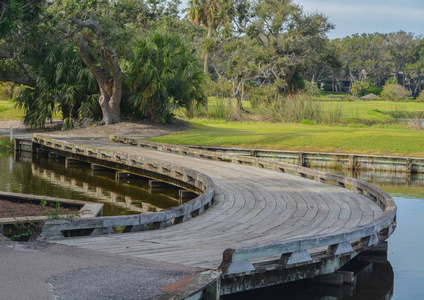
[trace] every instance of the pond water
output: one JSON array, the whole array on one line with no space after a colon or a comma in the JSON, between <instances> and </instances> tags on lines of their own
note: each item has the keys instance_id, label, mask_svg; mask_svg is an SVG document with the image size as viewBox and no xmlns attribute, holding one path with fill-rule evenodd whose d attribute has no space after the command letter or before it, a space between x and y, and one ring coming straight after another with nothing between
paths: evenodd
<instances>
[{"instance_id":1,"label":"pond water","mask_svg":"<svg viewBox=\"0 0 424 300\"><path fill-rule=\"evenodd\" d=\"M12 155L3 153L0 157L0 191L22 193L95 202L100 202L104 204L103 215L107 216L114 215L134 214L158 211L180 204L178 188L149 189L147 179L137 176L121 179L117 182L115 178L115 171L92 171L88 165L76 165L66 168L63 159L49 159L44 155L32 155L25 153Z\"/></svg>"},{"instance_id":2,"label":"pond water","mask_svg":"<svg viewBox=\"0 0 424 300\"><path fill-rule=\"evenodd\" d=\"M357 286L353 291L346 291L346 287L342 288L337 288L318 285L309 281L299 282L292 284L287 284L275 287L233 295L223 298L227 300L242 299L246 300L253 299L356 299L367 299L371 300L384 299L407 300L424 299L424 174L379 173L369 172L353 173L341 170L324 170L330 172L345 175L367 181L381 188L393 196L398 207L397 220L397 227L394 233L388 240L388 246L387 259L380 263L374 263L374 270L371 274L371 278L365 284Z\"/></svg>"}]
</instances>

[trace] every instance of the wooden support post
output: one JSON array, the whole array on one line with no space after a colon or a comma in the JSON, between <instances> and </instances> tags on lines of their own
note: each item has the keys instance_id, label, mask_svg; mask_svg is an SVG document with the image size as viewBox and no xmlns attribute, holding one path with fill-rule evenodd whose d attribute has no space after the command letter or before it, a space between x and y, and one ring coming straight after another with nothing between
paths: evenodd
<instances>
[{"instance_id":1,"label":"wooden support post","mask_svg":"<svg viewBox=\"0 0 424 300\"><path fill-rule=\"evenodd\" d=\"M91 170L94 171L101 171L110 170L109 168L101 166L102 165L92 164L91 165Z\"/></svg>"},{"instance_id":2,"label":"wooden support post","mask_svg":"<svg viewBox=\"0 0 424 300\"><path fill-rule=\"evenodd\" d=\"M56 159L60 156L58 154L50 152L48 152L48 158L51 159Z\"/></svg>"},{"instance_id":3,"label":"wooden support post","mask_svg":"<svg viewBox=\"0 0 424 300\"><path fill-rule=\"evenodd\" d=\"M413 168L413 164L412 159L408 158L407 160L406 158L406 166L405 171L408 173L412 173L414 172Z\"/></svg>"},{"instance_id":4,"label":"wooden support post","mask_svg":"<svg viewBox=\"0 0 424 300\"><path fill-rule=\"evenodd\" d=\"M350 157L349 155L349 162L348 169L353 170L357 170L358 168L358 161L356 156L355 155L351 155Z\"/></svg>"},{"instance_id":5,"label":"wooden support post","mask_svg":"<svg viewBox=\"0 0 424 300\"><path fill-rule=\"evenodd\" d=\"M66 169L69 165L86 164L84 162L71 158L66 158L65 161L65 165Z\"/></svg>"},{"instance_id":6,"label":"wooden support post","mask_svg":"<svg viewBox=\"0 0 424 300\"><path fill-rule=\"evenodd\" d=\"M332 274L327 274L319 276L313 278L313 281L319 283L328 284L326 285L340 286L343 284L344 280L344 276L342 274L334 273L330 273Z\"/></svg>"},{"instance_id":7,"label":"wooden support post","mask_svg":"<svg viewBox=\"0 0 424 300\"><path fill-rule=\"evenodd\" d=\"M115 174L115 178L118 182L119 180L119 179L123 178L127 178L131 177L131 174L126 172L118 171Z\"/></svg>"},{"instance_id":8,"label":"wooden support post","mask_svg":"<svg viewBox=\"0 0 424 300\"><path fill-rule=\"evenodd\" d=\"M194 193L190 191L186 190L179 190L179 196L180 200L185 199L195 198L197 195Z\"/></svg>"},{"instance_id":9,"label":"wooden support post","mask_svg":"<svg viewBox=\"0 0 424 300\"><path fill-rule=\"evenodd\" d=\"M156 180L149 180L149 187L152 188L170 188L174 187L172 185L165 182L160 181Z\"/></svg>"},{"instance_id":10,"label":"wooden support post","mask_svg":"<svg viewBox=\"0 0 424 300\"><path fill-rule=\"evenodd\" d=\"M352 271L343 271L339 270L334 273L337 274L341 275L343 279L343 283L344 283L348 284L353 285L355 281L355 273Z\"/></svg>"},{"instance_id":11,"label":"wooden support post","mask_svg":"<svg viewBox=\"0 0 424 300\"><path fill-rule=\"evenodd\" d=\"M50 153L46 150L42 148L37 148L36 151L37 154L47 154Z\"/></svg>"},{"instance_id":12,"label":"wooden support post","mask_svg":"<svg viewBox=\"0 0 424 300\"><path fill-rule=\"evenodd\" d=\"M387 263L387 258L388 244L386 241L375 245L376 246L370 248L365 251L361 252L360 257L360 259L368 262L377 263Z\"/></svg>"},{"instance_id":13,"label":"wooden support post","mask_svg":"<svg viewBox=\"0 0 424 300\"><path fill-rule=\"evenodd\" d=\"M298 153L297 164L300 166L304 166L304 154L301 152Z\"/></svg>"}]
</instances>

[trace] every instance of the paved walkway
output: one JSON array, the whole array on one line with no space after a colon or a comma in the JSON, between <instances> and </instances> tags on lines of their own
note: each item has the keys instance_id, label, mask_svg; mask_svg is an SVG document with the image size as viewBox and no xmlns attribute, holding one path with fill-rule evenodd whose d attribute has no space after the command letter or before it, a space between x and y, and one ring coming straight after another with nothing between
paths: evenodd
<instances>
[{"instance_id":1,"label":"paved walkway","mask_svg":"<svg viewBox=\"0 0 424 300\"><path fill-rule=\"evenodd\" d=\"M201 270L195 268L137 258L125 258L121 256L78 248L51 244L44 242L23 243L0 241L0 300L30 300L39 299L48 300L52 299L71 300L110 300L114 299L139 300L151 299L164 293L167 286L195 274Z\"/></svg>"},{"instance_id":2,"label":"paved walkway","mask_svg":"<svg viewBox=\"0 0 424 300\"><path fill-rule=\"evenodd\" d=\"M292 238L307 237L319 234L328 234L342 232L371 222L383 214L381 209L366 197L345 189L316 182L295 176L264 169L215 161L203 160L129 146L106 141L66 138L67 141L128 153L134 155L141 155L195 169L211 177L216 187L216 203L203 214L188 222L169 227L162 230L92 237L76 238L56 241L59 243L99 251L103 253L117 254L129 257L151 259L157 261L211 269L217 269L221 262L223 251L227 248L242 248L274 243Z\"/></svg>"}]
</instances>

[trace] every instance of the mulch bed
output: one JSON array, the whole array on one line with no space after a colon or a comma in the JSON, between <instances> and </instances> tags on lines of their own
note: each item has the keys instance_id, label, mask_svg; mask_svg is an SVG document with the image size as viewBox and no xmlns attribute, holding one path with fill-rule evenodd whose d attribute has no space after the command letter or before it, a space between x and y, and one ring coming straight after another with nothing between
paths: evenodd
<instances>
[{"instance_id":1,"label":"mulch bed","mask_svg":"<svg viewBox=\"0 0 424 300\"><path fill-rule=\"evenodd\" d=\"M0 199L0 218L26 217L29 216L43 216L54 210L54 208L48 204L44 207L38 202L11 201L7 200ZM62 210L63 210L63 214L71 214L76 213L79 209L61 206Z\"/></svg>"}]
</instances>

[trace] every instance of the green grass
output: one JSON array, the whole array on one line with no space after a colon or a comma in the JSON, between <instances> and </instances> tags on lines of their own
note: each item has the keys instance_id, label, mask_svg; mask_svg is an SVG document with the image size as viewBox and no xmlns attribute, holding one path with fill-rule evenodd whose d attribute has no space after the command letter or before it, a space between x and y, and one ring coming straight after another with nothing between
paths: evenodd
<instances>
[{"instance_id":1,"label":"green grass","mask_svg":"<svg viewBox=\"0 0 424 300\"><path fill-rule=\"evenodd\" d=\"M9 151L11 151L13 147L13 143L14 142L10 141L10 138L6 136L1 136L0 134L0 152Z\"/></svg>"},{"instance_id":2,"label":"green grass","mask_svg":"<svg viewBox=\"0 0 424 300\"><path fill-rule=\"evenodd\" d=\"M20 120L22 117L24 113L22 109L16 108L15 107L15 102L12 100L0 100L0 120Z\"/></svg>"},{"instance_id":3,"label":"green grass","mask_svg":"<svg viewBox=\"0 0 424 300\"><path fill-rule=\"evenodd\" d=\"M344 99L349 97L349 95L348 93L330 92L324 91L320 91L319 94L314 96L315 101L316 100L325 101L344 101ZM333 97L333 96L337 96L338 97ZM329 96L331 97L328 97Z\"/></svg>"},{"instance_id":4,"label":"green grass","mask_svg":"<svg viewBox=\"0 0 424 300\"><path fill-rule=\"evenodd\" d=\"M0 120L21 120L24 115L24 110L19 108L15 108L15 106L16 102L12 100L0 100ZM60 111L53 113L53 119L59 118L63 117L62 116Z\"/></svg>"},{"instance_id":5,"label":"green grass","mask_svg":"<svg viewBox=\"0 0 424 300\"><path fill-rule=\"evenodd\" d=\"M191 121L193 129L188 131L152 139L153 141L176 144L186 144L212 146L234 146L271 149L331 152L355 153L389 155L424 156L424 151L423 143L424 137L424 131L416 131L397 125L374 127L363 127L316 125L269 123L261 122L250 123L246 122L230 122L203 120Z\"/></svg>"},{"instance_id":6,"label":"green grass","mask_svg":"<svg viewBox=\"0 0 424 300\"><path fill-rule=\"evenodd\" d=\"M409 112L424 111L424 103L414 102L398 102L380 101L355 101L353 102L345 102L341 103L342 110L344 118L352 121L365 122L367 121L372 122L387 122L394 121L394 118L391 116L397 117L396 114L399 113L399 117L402 117L402 112Z\"/></svg>"}]
</instances>

